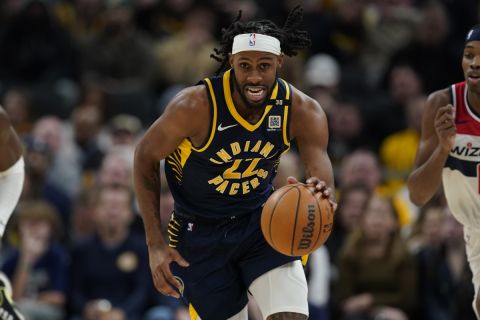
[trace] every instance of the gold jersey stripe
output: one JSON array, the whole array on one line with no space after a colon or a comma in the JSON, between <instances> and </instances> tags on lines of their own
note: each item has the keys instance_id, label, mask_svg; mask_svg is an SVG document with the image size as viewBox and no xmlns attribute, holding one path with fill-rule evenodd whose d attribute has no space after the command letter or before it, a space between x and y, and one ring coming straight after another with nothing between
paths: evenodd
<instances>
[{"instance_id":1,"label":"gold jersey stripe","mask_svg":"<svg viewBox=\"0 0 480 320\"><path fill-rule=\"evenodd\" d=\"M200 148L196 148L192 145L192 149L197 152L202 152L206 150L211 143L214 137L216 129L217 121L217 103L214 91L210 79L206 78L205 78L205 82L207 85L210 97L211 97L213 111L211 129L209 138L207 142Z\"/></svg>"},{"instance_id":2,"label":"gold jersey stripe","mask_svg":"<svg viewBox=\"0 0 480 320\"><path fill-rule=\"evenodd\" d=\"M224 73L223 80L224 95L228 109L230 113L237 122L246 129L252 132L253 131L260 127L264 119L271 109L273 105L267 105L261 118L256 124L252 124L245 120L238 112L233 102L233 99L231 94L230 79L231 69ZM277 82L272 92L270 100L276 99L278 92L278 82Z\"/></svg>"}]
</instances>

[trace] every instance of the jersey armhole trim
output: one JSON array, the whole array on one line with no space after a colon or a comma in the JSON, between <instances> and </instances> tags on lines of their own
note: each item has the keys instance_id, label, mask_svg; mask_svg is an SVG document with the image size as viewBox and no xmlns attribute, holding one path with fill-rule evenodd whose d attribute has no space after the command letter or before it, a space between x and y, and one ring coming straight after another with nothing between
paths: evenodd
<instances>
[{"instance_id":1,"label":"jersey armhole trim","mask_svg":"<svg viewBox=\"0 0 480 320\"><path fill-rule=\"evenodd\" d=\"M210 134L208 139L203 146L197 147L194 146L190 139L189 139L192 144L192 149L197 152L202 152L206 150L209 146L214 138L216 125L217 121L217 104L216 100L211 81L211 80L207 78L203 80L208 90L207 95L208 95L211 114L210 129Z\"/></svg>"},{"instance_id":2,"label":"jersey armhole trim","mask_svg":"<svg viewBox=\"0 0 480 320\"><path fill-rule=\"evenodd\" d=\"M289 113L290 105L286 104L284 107L283 126L282 124L283 132L283 141L285 145L289 148L290 148L290 137L289 133L290 125ZM284 85L285 89L285 100L286 102L291 104L293 102L290 98L291 90L289 85L285 80L281 79L280 79Z\"/></svg>"}]
</instances>

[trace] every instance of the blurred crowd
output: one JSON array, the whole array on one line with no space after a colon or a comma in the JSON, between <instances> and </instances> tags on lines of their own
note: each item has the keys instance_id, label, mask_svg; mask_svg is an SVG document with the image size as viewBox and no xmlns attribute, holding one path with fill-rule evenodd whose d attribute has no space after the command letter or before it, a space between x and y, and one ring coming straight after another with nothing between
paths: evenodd
<instances>
[{"instance_id":1,"label":"blurred crowd","mask_svg":"<svg viewBox=\"0 0 480 320\"><path fill-rule=\"evenodd\" d=\"M133 149L141 134L161 114L172 95L217 71L219 65L210 55L219 42L222 27L227 27L242 10L242 20L268 18L281 25L290 9L297 4L304 6L304 26L312 40L312 48L293 58L288 58L279 75L319 101L328 116L330 129L329 152L334 168L339 203L333 232L326 244L311 256L307 268L310 289L311 319L462 320L474 319L471 303L474 293L466 260L462 228L451 216L441 191L426 207L418 208L410 204L404 183L414 161L423 109L428 93L463 80L461 61L465 33L480 20L479 0L85 0L1 0L0 5L0 101L25 144L26 178L21 200L12 219L0 253L1 269L12 279L14 299L28 319L149 320L189 319L184 302L162 296L153 289L142 227L132 190ZM285 184L287 175L303 176L301 165L294 147L281 161L276 185ZM161 191L161 217L167 222L174 203L165 182ZM251 319L259 319L252 301Z\"/></svg>"}]
</instances>

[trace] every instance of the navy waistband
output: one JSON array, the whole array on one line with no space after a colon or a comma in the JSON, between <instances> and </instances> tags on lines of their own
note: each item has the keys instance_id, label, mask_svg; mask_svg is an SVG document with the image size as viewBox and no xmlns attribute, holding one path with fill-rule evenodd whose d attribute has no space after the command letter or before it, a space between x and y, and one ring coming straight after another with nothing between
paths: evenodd
<instances>
[{"instance_id":1,"label":"navy waistband","mask_svg":"<svg viewBox=\"0 0 480 320\"><path fill-rule=\"evenodd\" d=\"M177 209L175 209L173 213L177 218L188 220L196 223L205 224L216 224L223 223L228 221L232 221L246 217L249 214L238 215L224 216L214 217L216 216L211 217L207 217L195 215L187 214Z\"/></svg>"}]
</instances>

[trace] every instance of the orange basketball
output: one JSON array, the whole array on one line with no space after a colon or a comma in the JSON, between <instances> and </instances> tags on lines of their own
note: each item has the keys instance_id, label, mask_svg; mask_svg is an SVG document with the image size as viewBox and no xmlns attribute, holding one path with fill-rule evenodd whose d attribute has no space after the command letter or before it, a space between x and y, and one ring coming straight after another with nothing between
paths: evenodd
<instances>
[{"instance_id":1,"label":"orange basketball","mask_svg":"<svg viewBox=\"0 0 480 320\"><path fill-rule=\"evenodd\" d=\"M306 187L304 184L298 183L284 186L275 191L268 199L263 208L261 218L261 228L266 241L276 250L286 255L293 256L301 256L310 253L325 243L331 232L333 223L333 212L328 199L315 197L314 192Z\"/></svg>"}]
</instances>

